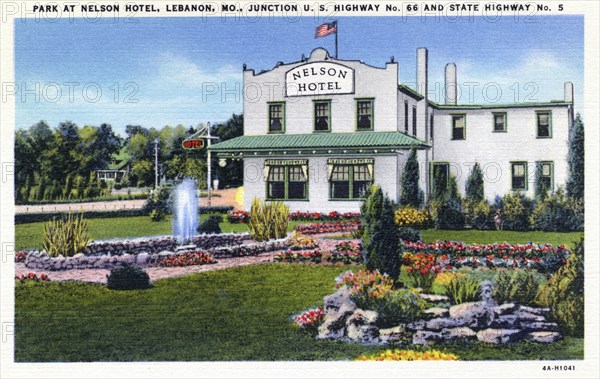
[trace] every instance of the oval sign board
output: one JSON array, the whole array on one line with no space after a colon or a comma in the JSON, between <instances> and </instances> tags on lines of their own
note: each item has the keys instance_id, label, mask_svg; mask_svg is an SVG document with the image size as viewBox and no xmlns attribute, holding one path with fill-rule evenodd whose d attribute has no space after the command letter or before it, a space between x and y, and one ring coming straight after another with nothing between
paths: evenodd
<instances>
[{"instance_id":1,"label":"oval sign board","mask_svg":"<svg viewBox=\"0 0 600 379\"><path fill-rule=\"evenodd\" d=\"M182 147L185 149L197 150L198 149L203 149L205 145L204 139L191 139L187 140L182 141Z\"/></svg>"}]
</instances>

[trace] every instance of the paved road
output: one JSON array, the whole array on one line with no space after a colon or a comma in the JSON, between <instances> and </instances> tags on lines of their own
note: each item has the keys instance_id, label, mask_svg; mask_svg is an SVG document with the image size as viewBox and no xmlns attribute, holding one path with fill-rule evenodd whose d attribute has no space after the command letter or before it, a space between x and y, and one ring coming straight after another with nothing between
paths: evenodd
<instances>
[{"instance_id":1,"label":"paved road","mask_svg":"<svg viewBox=\"0 0 600 379\"><path fill-rule=\"evenodd\" d=\"M54 212L68 212L69 210L76 211L95 211L129 209L138 209L142 207L146 200L140 199L138 200L125 200L97 202L72 203L58 204L32 205L18 205L14 208L16 213L31 213ZM214 191L220 197L211 197L211 206L234 206L237 210L242 206L237 204L235 200L237 189L229 189ZM201 206L208 206L208 198L201 198L200 202Z\"/></svg>"}]
</instances>

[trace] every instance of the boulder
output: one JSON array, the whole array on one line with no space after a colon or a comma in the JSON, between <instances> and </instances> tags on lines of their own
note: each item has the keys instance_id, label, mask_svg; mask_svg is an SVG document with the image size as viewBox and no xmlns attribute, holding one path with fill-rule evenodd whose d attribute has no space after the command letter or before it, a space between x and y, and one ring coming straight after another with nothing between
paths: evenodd
<instances>
[{"instance_id":1,"label":"boulder","mask_svg":"<svg viewBox=\"0 0 600 379\"><path fill-rule=\"evenodd\" d=\"M356 307L353 303L351 304L346 303L340 307L338 311L332 311L325 314L324 322L318 327L318 338L323 339L341 339L344 335L346 321L355 311Z\"/></svg>"},{"instance_id":2,"label":"boulder","mask_svg":"<svg viewBox=\"0 0 600 379\"><path fill-rule=\"evenodd\" d=\"M430 294L425 294L421 293L420 295L419 293L419 297L426 301L435 303L436 302L446 302L451 301L449 297L444 295Z\"/></svg>"},{"instance_id":3,"label":"boulder","mask_svg":"<svg viewBox=\"0 0 600 379\"><path fill-rule=\"evenodd\" d=\"M425 328L426 321L424 320L417 320L406 325L406 329L410 331L415 331L424 330Z\"/></svg>"},{"instance_id":4,"label":"boulder","mask_svg":"<svg viewBox=\"0 0 600 379\"><path fill-rule=\"evenodd\" d=\"M547 320L544 316L543 316L521 310L520 310L515 313L515 314L519 319L521 321L544 322Z\"/></svg>"},{"instance_id":5,"label":"boulder","mask_svg":"<svg viewBox=\"0 0 600 379\"><path fill-rule=\"evenodd\" d=\"M140 266L143 266L147 264L148 263L149 255L147 252L142 252L138 254L136 258L136 264Z\"/></svg>"},{"instance_id":6,"label":"boulder","mask_svg":"<svg viewBox=\"0 0 600 379\"><path fill-rule=\"evenodd\" d=\"M477 333L471 329L467 327L457 327L455 328L451 328L443 329L441 332L443 339L447 341L468 340L477 340Z\"/></svg>"},{"instance_id":7,"label":"boulder","mask_svg":"<svg viewBox=\"0 0 600 379\"><path fill-rule=\"evenodd\" d=\"M517 327L518 327L518 319L516 315L508 314L504 315L501 315L496 317L492 323L491 327L493 328L504 329L513 329Z\"/></svg>"},{"instance_id":8,"label":"boulder","mask_svg":"<svg viewBox=\"0 0 600 379\"><path fill-rule=\"evenodd\" d=\"M527 313L545 317L549 317L550 315L550 308L539 308L524 306L519 306L519 311L523 312L527 312Z\"/></svg>"},{"instance_id":9,"label":"boulder","mask_svg":"<svg viewBox=\"0 0 600 379\"><path fill-rule=\"evenodd\" d=\"M413 344L418 345L425 345L435 343L439 343L443 341L443 335L439 332L435 332L422 330L418 330L413 336Z\"/></svg>"},{"instance_id":10,"label":"boulder","mask_svg":"<svg viewBox=\"0 0 600 379\"><path fill-rule=\"evenodd\" d=\"M498 315L503 315L507 314L512 313L517 310L518 306L516 304L512 303L504 303L504 304L497 306L494 308L494 312Z\"/></svg>"},{"instance_id":11,"label":"boulder","mask_svg":"<svg viewBox=\"0 0 600 379\"><path fill-rule=\"evenodd\" d=\"M324 305L325 313L334 312L338 311L343 305L347 305L350 307L354 307L353 310L356 309L356 305L354 303L350 298L351 294L349 288L344 286L334 293L330 295L324 297Z\"/></svg>"},{"instance_id":12,"label":"boulder","mask_svg":"<svg viewBox=\"0 0 600 379\"><path fill-rule=\"evenodd\" d=\"M560 333L552 331L534 331L536 332L531 332L526 335L526 339L532 341L542 343L550 343L555 342L561 339L562 337Z\"/></svg>"},{"instance_id":13,"label":"boulder","mask_svg":"<svg viewBox=\"0 0 600 379\"><path fill-rule=\"evenodd\" d=\"M425 314L430 315L434 317L447 317L449 316L449 312L447 308L435 307L431 307L433 308L426 309L424 312Z\"/></svg>"},{"instance_id":14,"label":"boulder","mask_svg":"<svg viewBox=\"0 0 600 379\"><path fill-rule=\"evenodd\" d=\"M494 306L491 306L484 302L468 302L450 307L449 312L450 317L456 319L464 320L466 322L462 325L468 324L470 326L481 329L491 325L491 324L495 318Z\"/></svg>"},{"instance_id":15,"label":"boulder","mask_svg":"<svg viewBox=\"0 0 600 379\"><path fill-rule=\"evenodd\" d=\"M379 331L375 324L378 316L377 312L368 310L356 309L346 321L346 336L351 340L362 344L366 344L370 345L379 343ZM341 310L345 309L346 305L343 305Z\"/></svg>"},{"instance_id":16,"label":"boulder","mask_svg":"<svg viewBox=\"0 0 600 379\"><path fill-rule=\"evenodd\" d=\"M442 318L437 318L426 321L425 325L425 329L430 330L438 331L447 328L455 328L463 326L467 324L468 320L464 319Z\"/></svg>"},{"instance_id":17,"label":"boulder","mask_svg":"<svg viewBox=\"0 0 600 379\"><path fill-rule=\"evenodd\" d=\"M379 329L379 340L383 343L396 343L401 342L406 334L406 329L405 325L400 325L395 327L384 329Z\"/></svg>"},{"instance_id":18,"label":"boulder","mask_svg":"<svg viewBox=\"0 0 600 379\"><path fill-rule=\"evenodd\" d=\"M515 342L521 340L523 336L523 331L518 329L497 329L489 328L477 332L477 339L480 341L493 344L505 344Z\"/></svg>"},{"instance_id":19,"label":"boulder","mask_svg":"<svg viewBox=\"0 0 600 379\"><path fill-rule=\"evenodd\" d=\"M521 321L520 323L520 327L525 330L530 331L558 331L558 326L556 323L552 322L535 322Z\"/></svg>"}]
</instances>

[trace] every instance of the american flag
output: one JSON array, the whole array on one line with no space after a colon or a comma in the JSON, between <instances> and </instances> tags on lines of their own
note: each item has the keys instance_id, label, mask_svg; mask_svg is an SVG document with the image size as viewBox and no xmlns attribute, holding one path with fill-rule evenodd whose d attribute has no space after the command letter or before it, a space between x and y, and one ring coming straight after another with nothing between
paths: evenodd
<instances>
[{"instance_id":1,"label":"american flag","mask_svg":"<svg viewBox=\"0 0 600 379\"><path fill-rule=\"evenodd\" d=\"M334 33L337 33L337 21L335 21L331 23L324 23L316 28L315 37L316 38L324 37Z\"/></svg>"}]
</instances>

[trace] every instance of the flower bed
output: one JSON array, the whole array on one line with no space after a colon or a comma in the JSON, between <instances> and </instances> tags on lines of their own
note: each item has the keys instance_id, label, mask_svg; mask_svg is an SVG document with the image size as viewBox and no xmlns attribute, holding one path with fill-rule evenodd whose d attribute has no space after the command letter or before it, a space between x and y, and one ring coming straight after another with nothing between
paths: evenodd
<instances>
[{"instance_id":1,"label":"flower bed","mask_svg":"<svg viewBox=\"0 0 600 379\"><path fill-rule=\"evenodd\" d=\"M274 255L274 262L313 262L317 263L321 262L322 258L322 254L320 250L316 249L311 251L298 251L288 250L284 252L279 252Z\"/></svg>"},{"instance_id":2,"label":"flower bed","mask_svg":"<svg viewBox=\"0 0 600 379\"><path fill-rule=\"evenodd\" d=\"M223 247L205 250L214 257L217 258L240 257L257 255L262 253L288 249L288 240L272 240L259 243Z\"/></svg>"},{"instance_id":3,"label":"flower bed","mask_svg":"<svg viewBox=\"0 0 600 379\"><path fill-rule=\"evenodd\" d=\"M213 264L218 262L205 252L199 251L194 252L167 256L165 256L159 260L158 265L164 267L178 267L196 265Z\"/></svg>"},{"instance_id":4,"label":"flower bed","mask_svg":"<svg viewBox=\"0 0 600 379\"><path fill-rule=\"evenodd\" d=\"M428 360L458 360L457 355L444 353L436 350L425 351L403 350L396 349L394 350L387 350L379 354L369 355L362 355L356 360L363 361L405 361Z\"/></svg>"},{"instance_id":5,"label":"flower bed","mask_svg":"<svg viewBox=\"0 0 600 379\"><path fill-rule=\"evenodd\" d=\"M357 230L360 224L360 220L355 220L351 221L331 222L315 223L311 224L299 225L296 227L296 231L300 233L310 235L314 234L333 233L348 232L352 232Z\"/></svg>"},{"instance_id":6,"label":"flower bed","mask_svg":"<svg viewBox=\"0 0 600 379\"><path fill-rule=\"evenodd\" d=\"M539 245L531 243L525 244L510 244L506 243L481 245L477 244L469 245L453 241L438 241L434 243L412 242L404 241L404 257L408 254L415 256L419 254L432 255L436 262L447 268L467 266L469 267L512 268L534 269L546 272L555 272L560 267L565 264L570 252L563 244L553 248L551 244Z\"/></svg>"},{"instance_id":7,"label":"flower bed","mask_svg":"<svg viewBox=\"0 0 600 379\"><path fill-rule=\"evenodd\" d=\"M326 260L330 262L342 262L346 264L355 263L359 263L363 262L363 257L362 250L363 248L362 243L358 242L348 241L344 241L335 245L335 249L328 256L327 254Z\"/></svg>"},{"instance_id":8,"label":"flower bed","mask_svg":"<svg viewBox=\"0 0 600 379\"><path fill-rule=\"evenodd\" d=\"M311 309L307 310L293 317L293 321L301 328L306 329L316 329L322 322L324 318L324 309L321 307Z\"/></svg>"},{"instance_id":9,"label":"flower bed","mask_svg":"<svg viewBox=\"0 0 600 379\"><path fill-rule=\"evenodd\" d=\"M347 220L359 219L361 213L351 212L340 213L335 211L327 213L315 212L305 212L297 211L289 214L288 219L294 221L324 221ZM228 213L228 221L231 223L248 223L250 217L250 213L245 211L233 211Z\"/></svg>"},{"instance_id":10,"label":"flower bed","mask_svg":"<svg viewBox=\"0 0 600 379\"><path fill-rule=\"evenodd\" d=\"M289 240L289 248L292 250L304 250L315 249L319 247L315 239L311 237L300 234L294 234Z\"/></svg>"},{"instance_id":11,"label":"flower bed","mask_svg":"<svg viewBox=\"0 0 600 379\"><path fill-rule=\"evenodd\" d=\"M431 217L426 209L420 211L412 207L408 206L400 209L395 212L395 222L398 226L403 227L410 227L421 228L425 227L431 223Z\"/></svg>"},{"instance_id":12,"label":"flower bed","mask_svg":"<svg viewBox=\"0 0 600 379\"><path fill-rule=\"evenodd\" d=\"M227 218L229 222L230 223L234 224L239 223L248 223L250 216L249 212L243 211L231 211L233 212L229 212Z\"/></svg>"},{"instance_id":13,"label":"flower bed","mask_svg":"<svg viewBox=\"0 0 600 379\"><path fill-rule=\"evenodd\" d=\"M16 263L24 263L27 257L28 251L20 251L15 254L14 261Z\"/></svg>"},{"instance_id":14,"label":"flower bed","mask_svg":"<svg viewBox=\"0 0 600 379\"><path fill-rule=\"evenodd\" d=\"M16 281L17 279L20 283L31 282L49 282L50 280L47 274L41 274L38 278L37 274L33 273L29 272L31 273L14 276Z\"/></svg>"}]
</instances>

